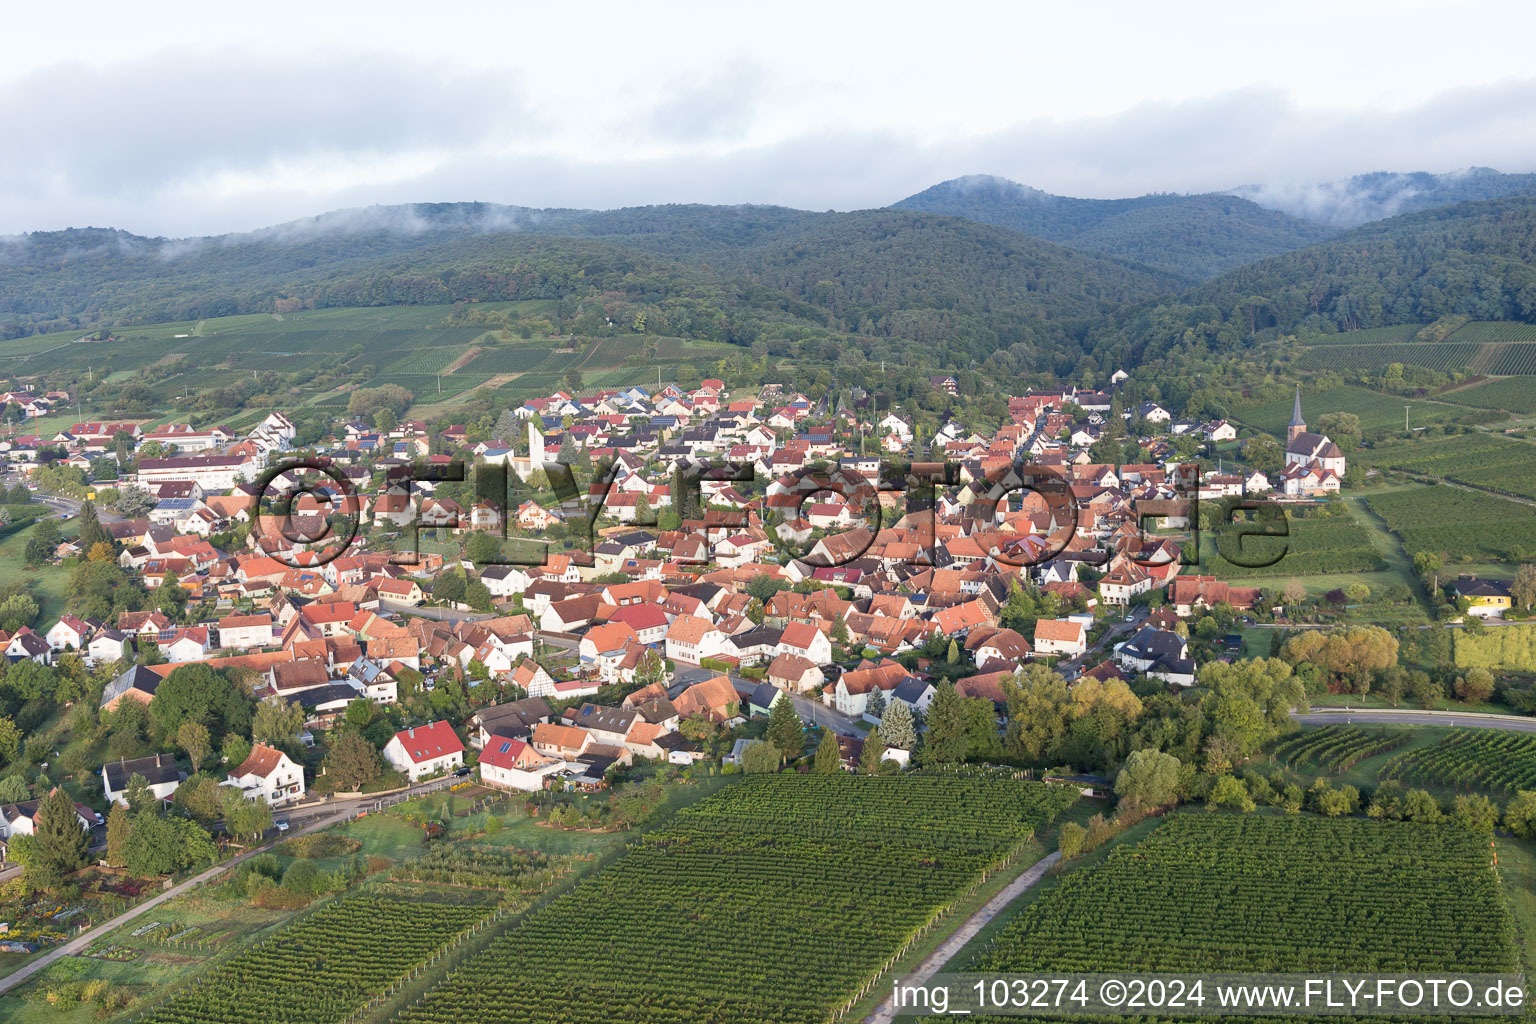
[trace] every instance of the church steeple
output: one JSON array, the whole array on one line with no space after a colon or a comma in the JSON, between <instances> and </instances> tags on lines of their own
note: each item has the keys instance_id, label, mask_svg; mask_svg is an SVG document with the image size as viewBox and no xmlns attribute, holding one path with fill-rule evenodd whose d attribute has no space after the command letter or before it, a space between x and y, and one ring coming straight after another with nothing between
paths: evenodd
<instances>
[{"instance_id":1,"label":"church steeple","mask_svg":"<svg viewBox=\"0 0 1536 1024\"><path fill-rule=\"evenodd\" d=\"M1296 387L1293 414L1287 429L1287 442L1292 441L1299 435L1306 432L1306 424L1303 418L1301 404L1299 382Z\"/></svg>"}]
</instances>

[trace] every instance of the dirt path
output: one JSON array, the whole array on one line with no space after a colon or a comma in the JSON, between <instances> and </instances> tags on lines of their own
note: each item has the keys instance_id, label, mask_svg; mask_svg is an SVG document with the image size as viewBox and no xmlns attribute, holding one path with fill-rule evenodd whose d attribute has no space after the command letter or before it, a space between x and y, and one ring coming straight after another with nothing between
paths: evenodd
<instances>
[{"instance_id":1,"label":"dirt path","mask_svg":"<svg viewBox=\"0 0 1536 1024\"><path fill-rule=\"evenodd\" d=\"M969 917L932 953L915 970L902 974L902 982L917 985L925 983L944 968L973 938L1005 908L1026 891L1035 885L1046 872L1060 860L1060 851L1053 851L1028 869ZM895 1017L894 1009L886 999L866 1019L866 1024L891 1024Z\"/></svg>"}]
</instances>

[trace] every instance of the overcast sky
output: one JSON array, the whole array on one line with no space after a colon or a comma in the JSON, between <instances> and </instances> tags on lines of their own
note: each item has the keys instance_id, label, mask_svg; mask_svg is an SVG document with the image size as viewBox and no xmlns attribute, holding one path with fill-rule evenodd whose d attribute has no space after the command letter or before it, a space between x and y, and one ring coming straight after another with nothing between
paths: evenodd
<instances>
[{"instance_id":1,"label":"overcast sky","mask_svg":"<svg viewBox=\"0 0 1536 1024\"><path fill-rule=\"evenodd\" d=\"M0 233L92 225L174 236L244 230L342 207L397 202L479 200L532 206L609 207L664 202L775 203L820 210L882 206L948 177L989 172L1062 194L1103 197L1327 180L1373 170L1536 169L1536 75L1528 58L1536 7L1518 0L1296 0L1264 5L1223 2L850 4L520 3L269 2L235 5L144 2L9 5L0 68Z\"/></svg>"}]
</instances>

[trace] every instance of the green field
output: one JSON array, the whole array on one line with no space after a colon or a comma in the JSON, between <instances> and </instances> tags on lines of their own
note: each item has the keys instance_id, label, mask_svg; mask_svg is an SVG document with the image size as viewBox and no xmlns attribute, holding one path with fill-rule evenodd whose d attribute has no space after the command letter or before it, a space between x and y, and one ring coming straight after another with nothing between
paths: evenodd
<instances>
[{"instance_id":1,"label":"green field","mask_svg":"<svg viewBox=\"0 0 1536 1024\"><path fill-rule=\"evenodd\" d=\"M615 1020L774 1022L824 1021L937 915L1028 843L1032 833L1074 802L1075 792L993 775L961 776L947 773L900 776L756 775L678 814L672 823L648 834L616 861L524 918L397 1018L406 1024L608 1023Z\"/></svg>"},{"instance_id":2,"label":"green field","mask_svg":"<svg viewBox=\"0 0 1536 1024\"><path fill-rule=\"evenodd\" d=\"M1536 509L1529 505L1452 486L1442 485L1413 487L1364 495L1364 499L1400 539L1410 555L1423 551L1435 552L1452 561L1491 559L1521 560L1536 554Z\"/></svg>"},{"instance_id":3,"label":"green field","mask_svg":"<svg viewBox=\"0 0 1536 1024\"><path fill-rule=\"evenodd\" d=\"M1439 825L1306 816L1199 814L1175 813L1138 844L1117 846L1102 862L1073 871L1016 917L965 970L982 972L1129 971L1413 972L1423 970L1514 971L1520 959L1513 920L1488 853L1487 838Z\"/></svg>"},{"instance_id":4,"label":"green field","mask_svg":"<svg viewBox=\"0 0 1536 1024\"><path fill-rule=\"evenodd\" d=\"M1487 433L1477 432L1386 444L1356 453L1356 457L1365 465L1442 478L1471 486L1521 497L1536 498L1536 447L1527 442Z\"/></svg>"},{"instance_id":5,"label":"green field","mask_svg":"<svg viewBox=\"0 0 1536 1024\"><path fill-rule=\"evenodd\" d=\"M1416 426L1453 421L1470 414L1469 409L1418 399L1406 399L1352 386L1340 386L1327 391L1310 393L1303 389L1302 402L1303 412L1309 424L1315 426L1319 416L1336 412L1349 412L1359 416L1362 430L1366 432L1403 429L1405 406L1409 408L1410 426ZM1293 411L1293 398L1287 398L1235 410L1236 418L1260 430L1282 435Z\"/></svg>"}]
</instances>

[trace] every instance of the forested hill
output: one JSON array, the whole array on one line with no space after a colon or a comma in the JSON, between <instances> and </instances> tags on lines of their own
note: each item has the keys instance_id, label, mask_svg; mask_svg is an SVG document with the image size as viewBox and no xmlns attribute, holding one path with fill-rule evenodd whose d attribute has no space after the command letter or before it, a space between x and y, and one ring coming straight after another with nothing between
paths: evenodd
<instances>
[{"instance_id":1,"label":"forested hill","mask_svg":"<svg viewBox=\"0 0 1536 1024\"><path fill-rule=\"evenodd\" d=\"M1129 351L1121 354L1143 358L1196 347L1230 351L1270 337L1295 333L1298 337L1397 324L1423 323L1461 314L1473 319L1536 322L1536 198L1521 197L1464 203L1374 222L1320 244L1244 266L1204 284L1177 299L1130 312L1098 333L1111 347L1124 343Z\"/></svg>"},{"instance_id":2,"label":"forested hill","mask_svg":"<svg viewBox=\"0 0 1536 1024\"><path fill-rule=\"evenodd\" d=\"M893 208L951 215L1006 228L1089 252L1136 261L1194 279L1204 279L1252 261L1305 246L1332 236L1336 231L1228 194L1153 194L1136 198L1097 200L1054 195L994 176L974 175L944 182L893 204Z\"/></svg>"},{"instance_id":3,"label":"forested hill","mask_svg":"<svg viewBox=\"0 0 1536 1024\"><path fill-rule=\"evenodd\" d=\"M243 235L172 241L93 229L34 234L0 243L0 313L10 334L316 307L524 299L614 300L628 306L684 307L692 331L717 340L753 341L775 323L947 345L947 355L964 363L1016 344L1053 356L1075 352L1085 323L1125 305L1177 293L1191 282L1148 267L1087 255L1007 230L954 218L904 211L816 214L770 207L659 207L598 213L452 204L350 211Z\"/></svg>"}]
</instances>

